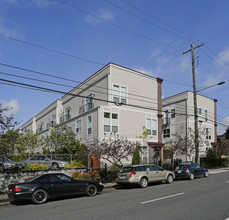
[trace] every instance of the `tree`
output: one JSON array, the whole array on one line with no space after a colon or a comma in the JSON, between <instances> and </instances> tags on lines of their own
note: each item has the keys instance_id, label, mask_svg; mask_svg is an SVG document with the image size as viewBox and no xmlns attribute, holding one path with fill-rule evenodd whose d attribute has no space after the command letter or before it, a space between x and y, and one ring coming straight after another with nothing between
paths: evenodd
<instances>
[{"instance_id":1,"label":"tree","mask_svg":"<svg viewBox=\"0 0 229 220\"><path fill-rule=\"evenodd\" d=\"M76 139L76 135L72 130L71 128L65 125L63 126L57 126L53 128L52 129L49 136L46 137L42 139L43 145L43 152L47 154L49 153L62 154L77 154L79 151L81 145L79 141Z\"/></svg>"},{"instance_id":2,"label":"tree","mask_svg":"<svg viewBox=\"0 0 229 220\"><path fill-rule=\"evenodd\" d=\"M0 155L4 155L6 156L10 154L14 153L15 148L15 144L16 144L18 140L19 134L18 132L14 130L19 123L18 121L15 121L14 116L13 114L8 115L8 112L13 108L8 107L4 107L2 103L0 101Z\"/></svg>"},{"instance_id":3,"label":"tree","mask_svg":"<svg viewBox=\"0 0 229 220\"><path fill-rule=\"evenodd\" d=\"M229 128L227 128L225 134L225 139L229 140Z\"/></svg>"},{"instance_id":4,"label":"tree","mask_svg":"<svg viewBox=\"0 0 229 220\"><path fill-rule=\"evenodd\" d=\"M87 145L90 155L95 156L108 161L109 162L113 165L117 166L121 168L123 167L123 161L129 161L130 157L132 157L136 148L138 144L130 141L126 138L120 138L118 137L114 139L108 138L110 139L104 139L100 141L98 139L94 139L92 142Z\"/></svg>"},{"instance_id":5,"label":"tree","mask_svg":"<svg viewBox=\"0 0 229 220\"><path fill-rule=\"evenodd\" d=\"M187 136L183 133L185 132L176 133L173 138L172 138L166 142L166 145L168 145L168 149L174 153L172 154L180 155L178 154L185 155L191 160L191 156L194 154L195 150L195 141L194 143L195 138L195 134L193 130L189 127L187 132ZM199 135L198 139L199 143L199 147L203 146L204 145L209 145L209 142L203 139L203 136L205 136L205 133L203 129L199 129Z\"/></svg>"}]
</instances>

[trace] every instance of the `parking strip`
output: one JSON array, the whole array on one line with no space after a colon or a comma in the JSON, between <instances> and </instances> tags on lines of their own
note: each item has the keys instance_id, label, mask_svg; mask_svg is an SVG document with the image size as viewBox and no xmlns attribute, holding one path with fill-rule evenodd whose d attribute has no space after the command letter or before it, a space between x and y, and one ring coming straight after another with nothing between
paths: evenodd
<instances>
[{"instance_id":1,"label":"parking strip","mask_svg":"<svg viewBox=\"0 0 229 220\"><path fill-rule=\"evenodd\" d=\"M163 197L151 200L147 201L141 202L141 204L144 204L153 202L166 199L173 197L179 196L184 194L184 192L176 194L175 194Z\"/></svg>"}]
</instances>

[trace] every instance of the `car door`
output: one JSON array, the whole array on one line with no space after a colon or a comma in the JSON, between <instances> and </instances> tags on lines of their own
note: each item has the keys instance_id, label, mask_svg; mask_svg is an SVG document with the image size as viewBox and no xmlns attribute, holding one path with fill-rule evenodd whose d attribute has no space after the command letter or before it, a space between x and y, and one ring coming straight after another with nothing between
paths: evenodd
<instances>
[{"instance_id":1,"label":"car door","mask_svg":"<svg viewBox=\"0 0 229 220\"><path fill-rule=\"evenodd\" d=\"M159 181L167 180L166 179L166 172L162 171L164 170L159 167L155 165L152 165L152 170L154 171L156 180Z\"/></svg>"},{"instance_id":2,"label":"car door","mask_svg":"<svg viewBox=\"0 0 229 220\"><path fill-rule=\"evenodd\" d=\"M196 176L200 177L204 175L202 167L198 164L193 164L195 171Z\"/></svg>"},{"instance_id":3,"label":"car door","mask_svg":"<svg viewBox=\"0 0 229 220\"><path fill-rule=\"evenodd\" d=\"M51 191L53 196L64 195L77 194L81 191L80 190L79 184L78 184L71 178L63 174L55 174L50 176L51 184Z\"/></svg>"}]
</instances>

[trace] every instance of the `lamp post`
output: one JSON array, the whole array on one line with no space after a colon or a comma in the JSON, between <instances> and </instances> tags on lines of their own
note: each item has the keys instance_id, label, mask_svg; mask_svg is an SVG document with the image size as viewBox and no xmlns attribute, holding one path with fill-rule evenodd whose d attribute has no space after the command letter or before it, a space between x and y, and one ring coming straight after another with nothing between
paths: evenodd
<instances>
[{"instance_id":1,"label":"lamp post","mask_svg":"<svg viewBox=\"0 0 229 220\"><path fill-rule=\"evenodd\" d=\"M183 55L189 52L191 52L192 58L192 67L193 85L193 90L194 108L194 115L195 127L194 125L195 131L195 161L196 163L200 163L199 150L198 130L198 123L197 106L197 92L213 87L214 86L221 85L225 83L224 81L214 85L206 87L206 88L201 89L198 91L196 89L196 82L195 65L195 59L199 56L195 56L194 51L196 49L204 45L204 43L201 44L195 47L194 46L193 42L191 45L191 49L185 52L183 52Z\"/></svg>"},{"instance_id":2,"label":"lamp post","mask_svg":"<svg viewBox=\"0 0 229 220\"><path fill-rule=\"evenodd\" d=\"M200 164L199 147L198 128L198 122L197 105L197 93L201 91L205 90L209 88L213 88L212 87L225 84L225 81L221 81L223 82L220 82L216 84L203 88L197 91L196 89L196 85L194 84L193 96L194 98L194 112L195 128L195 162L199 164ZM195 82L194 79L193 82Z\"/></svg>"}]
</instances>

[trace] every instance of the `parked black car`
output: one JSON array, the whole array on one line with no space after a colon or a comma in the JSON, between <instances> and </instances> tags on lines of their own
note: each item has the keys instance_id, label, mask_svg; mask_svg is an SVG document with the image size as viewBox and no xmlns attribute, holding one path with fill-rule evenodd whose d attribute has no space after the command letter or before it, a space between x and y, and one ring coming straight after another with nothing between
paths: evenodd
<instances>
[{"instance_id":1,"label":"parked black car","mask_svg":"<svg viewBox=\"0 0 229 220\"><path fill-rule=\"evenodd\" d=\"M26 166L23 164L18 163L20 162L15 162L5 157L0 156L0 167L2 168L2 172L9 171L17 170L22 169Z\"/></svg>"},{"instance_id":2,"label":"parked black car","mask_svg":"<svg viewBox=\"0 0 229 220\"><path fill-rule=\"evenodd\" d=\"M58 197L69 196L74 195L85 194L89 196L95 196L97 193L102 191L104 187L102 183L97 181L90 181L76 180L64 174L60 173L55 173L51 174L45 174L34 178L27 181L23 183L9 185L9 189L8 196L11 203L15 203L19 201L27 200L31 201L36 204L41 204L47 202L48 199Z\"/></svg>"},{"instance_id":3,"label":"parked black car","mask_svg":"<svg viewBox=\"0 0 229 220\"><path fill-rule=\"evenodd\" d=\"M192 180L197 177L207 177L208 175L208 171L207 169L202 167L198 164L191 162L185 162L180 164L176 167L175 172L176 179L188 179Z\"/></svg>"}]
</instances>

